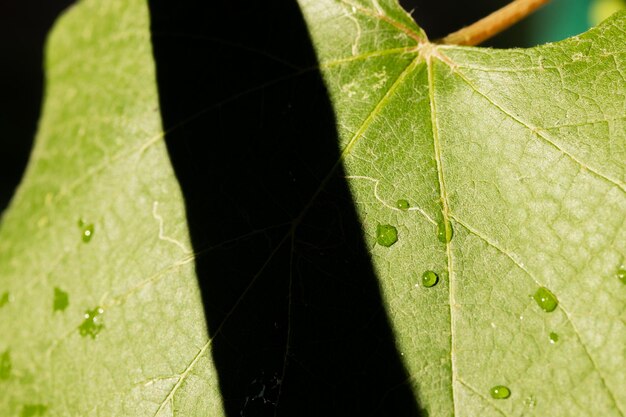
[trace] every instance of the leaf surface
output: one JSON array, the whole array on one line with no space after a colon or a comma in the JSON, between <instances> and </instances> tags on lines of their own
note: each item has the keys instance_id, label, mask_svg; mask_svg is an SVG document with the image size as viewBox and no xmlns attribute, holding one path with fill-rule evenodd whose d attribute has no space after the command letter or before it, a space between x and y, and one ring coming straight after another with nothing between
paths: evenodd
<instances>
[{"instance_id":1,"label":"leaf surface","mask_svg":"<svg viewBox=\"0 0 626 417\"><path fill-rule=\"evenodd\" d=\"M500 50L432 45L395 1L300 1L338 118L342 159L366 234L394 330L417 397L430 416L623 416L626 412L626 372L625 285L617 277L624 260L625 155L625 13L618 14L585 34L557 43L526 49ZM545 312L533 297L539 288L547 288L559 300L555 311ZM397 242L389 246L377 234L378 225L397 227ZM420 284L424 271L438 273L439 283L430 289ZM501 384L511 389L509 399L492 399L490 389ZM449 243L437 237L441 231L453 234ZM402 210L400 200L408 200L410 209Z\"/></svg>"},{"instance_id":2,"label":"leaf surface","mask_svg":"<svg viewBox=\"0 0 626 417\"><path fill-rule=\"evenodd\" d=\"M60 20L49 37L46 61L47 80L46 97L35 147L23 182L2 222L0 233L0 291L7 293L10 301L0 307L0 351L10 371L0 373L0 414L4 416L31 415L60 416L155 416L192 415L202 409L203 415L222 416L220 395L210 352L202 304L198 290L181 193L164 146L150 37L148 8L144 1L88 1L71 8Z\"/></svg>"},{"instance_id":3,"label":"leaf surface","mask_svg":"<svg viewBox=\"0 0 626 417\"><path fill-rule=\"evenodd\" d=\"M624 261L625 54L624 39L625 14L617 15L589 33L561 42L525 50L494 50L433 45L395 1L300 0L336 112L341 156L396 338L416 399L430 416L622 416L626 413L625 286L616 276ZM221 416L223 412L186 221L183 200L164 145L150 40L148 11L143 1L84 1L64 16L48 41L46 100L37 140L25 178L0 227L0 413L6 415ZM543 311L532 296L543 286L559 299L553 312ZM491 399L490 389L500 384L511 389L509 399ZM439 281L430 288L420 284L423 271L435 271ZM407 210L398 207L398 200L409 201Z\"/></svg>"}]
</instances>

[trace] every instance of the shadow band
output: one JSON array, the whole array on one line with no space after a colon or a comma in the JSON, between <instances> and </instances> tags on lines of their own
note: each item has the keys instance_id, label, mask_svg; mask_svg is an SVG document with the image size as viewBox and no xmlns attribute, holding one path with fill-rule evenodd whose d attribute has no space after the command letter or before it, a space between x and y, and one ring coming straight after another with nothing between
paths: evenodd
<instances>
[{"instance_id":1,"label":"shadow band","mask_svg":"<svg viewBox=\"0 0 626 417\"><path fill-rule=\"evenodd\" d=\"M316 196L321 184L339 158L336 126L330 101L316 65L316 58L302 17L295 1L235 2L223 0L205 2L150 0L153 44L163 122L169 154L184 195L193 248L201 254L195 262L210 335L214 338L212 350L227 416L420 416L419 410L397 350L353 203L341 166ZM304 214L292 229L293 220Z\"/></svg>"}]
</instances>

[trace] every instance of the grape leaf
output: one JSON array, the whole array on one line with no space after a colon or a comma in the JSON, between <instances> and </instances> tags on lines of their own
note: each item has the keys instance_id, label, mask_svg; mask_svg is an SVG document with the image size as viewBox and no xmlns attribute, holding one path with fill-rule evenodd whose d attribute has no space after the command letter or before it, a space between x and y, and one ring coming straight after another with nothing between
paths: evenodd
<instances>
[{"instance_id":1,"label":"grape leaf","mask_svg":"<svg viewBox=\"0 0 626 417\"><path fill-rule=\"evenodd\" d=\"M624 261L625 98L626 14L619 13L588 33L557 43L526 49L498 50L432 44L395 1L300 0L337 115L343 162L369 242L393 327L417 397L431 416L579 416L588 415L623 416L626 411L626 372L625 285L617 278ZM380 225L397 227L397 242L390 247L376 235ZM423 271L438 273L439 283L429 288L421 284ZM491 389L502 384L510 389L509 398L492 398ZM553 294L559 306L549 305Z\"/></svg>"},{"instance_id":2,"label":"grape leaf","mask_svg":"<svg viewBox=\"0 0 626 417\"><path fill-rule=\"evenodd\" d=\"M624 415L626 400L623 393L626 331L624 324L624 285L617 277L623 262L624 150L624 14L617 15L594 30L566 41L526 50L500 51L432 45L395 1L361 2L314 0L301 2L336 111L344 167L364 229L414 395L430 416ZM182 198L162 138L147 9L143 1L84 1L64 16L50 37L47 60L47 95L35 149L24 180L0 227L0 409L3 415L224 415L198 287ZM558 298L556 309L536 302L539 288L546 288ZM511 393L507 399L492 399L490 388L506 385ZM423 271L437 274L435 286L422 286Z\"/></svg>"}]
</instances>

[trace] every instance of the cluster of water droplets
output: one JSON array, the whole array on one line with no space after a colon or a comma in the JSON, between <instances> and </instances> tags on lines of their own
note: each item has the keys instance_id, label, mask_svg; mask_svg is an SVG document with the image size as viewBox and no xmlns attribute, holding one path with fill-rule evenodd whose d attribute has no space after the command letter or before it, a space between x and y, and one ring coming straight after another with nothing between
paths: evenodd
<instances>
[{"instance_id":1,"label":"cluster of water droplets","mask_svg":"<svg viewBox=\"0 0 626 417\"><path fill-rule=\"evenodd\" d=\"M78 329L81 336L95 338L104 327L102 316L105 310L99 306L92 309L86 310L83 317L83 322L79 325ZM550 290L540 286L532 296L539 308L548 313L554 311L558 305L558 299ZM388 224L378 224L376 231L376 242L383 247L392 247L398 240L398 231L395 226ZM454 233L451 222L444 218L436 225L436 237L441 242L447 244L452 240ZM69 297L68 293L55 286L53 298L53 311L63 311L69 306ZM8 379L11 374L11 362L10 351L7 350L0 354L0 379ZM87 223L80 219L77 224L81 230L81 240L85 243L89 243L93 237L95 230L94 223ZM47 408L44 404L30 404L23 407L21 417L32 417L45 414ZM439 283L439 275L434 271L428 270L422 273L421 280L422 286L430 289ZM511 395L511 390L506 385L495 385L488 391L493 399L508 399ZM399 199L395 206L402 211L409 211L410 205L407 199ZM622 283L626 284L626 269L622 264L615 275ZM5 292L0 297L0 308L10 301L9 293ZM554 332L550 332L549 339L551 344L556 344L560 336ZM530 397L523 402L527 405L535 406L535 399Z\"/></svg>"},{"instance_id":2,"label":"cluster of water droplets","mask_svg":"<svg viewBox=\"0 0 626 417\"><path fill-rule=\"evenodd\" d=\"M547 287L539 287L532 296L532 298L540 309L547 313L553 312L558 306L559 302L556 296ZM388 224L378 224L376 232L376 242L383 247L390 247L398 241L398 232L395 226ZM436 234L437 238L441 243L448 244L452 239L454 235L454 231L451 222L445 218L436 224ZM431 288L437 285L439 281L439 276L436 271L428 270L422 273L421 280L422 287ZM490 396L494 399L508 399L511 395L511 391L509 387L502 385L495 385L490 390ZM410 203L405 199L399 199L396 203L396 207L404 212L410 209ZM626 268L622 265L617 272L617 278L626 285ZM550 344L556 344L559 339L559 335L554 332L550 332L549 337ZM528 404L534 406L535 402L534 397Z\"/></svg>"},{"instance_id":3,"label":"cluster of water droplets","mask_svg":"<svg viewBox=\"0 0 626 417\"><path fill-rule=\"evenodd\" d=\"M88 310L84 313L84 319L78 329L81 336L89 336L93 339L97 338L96 337L104 327L102 316L104 312L104 309L100 307L95 307L94 309Z\"/></svg>"}]
</instances>

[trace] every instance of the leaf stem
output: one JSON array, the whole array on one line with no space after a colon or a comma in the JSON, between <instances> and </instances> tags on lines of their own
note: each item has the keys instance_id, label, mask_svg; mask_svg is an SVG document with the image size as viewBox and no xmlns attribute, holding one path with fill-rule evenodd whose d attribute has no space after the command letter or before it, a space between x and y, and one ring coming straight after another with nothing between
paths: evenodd
<instances>
[{"instance_id":1,"label":"leaf stem","mask_svg":"<svg viewBox=\"0 0 626 417\"><path fill-rule=\"evenodd\" d=\"M507 5L474 23L448 35L436 42L441 44L452 45L465 45L470 46L477 45L508 28L524 18L551 0L515 0Z\"/></svg>"}]
</instances>

